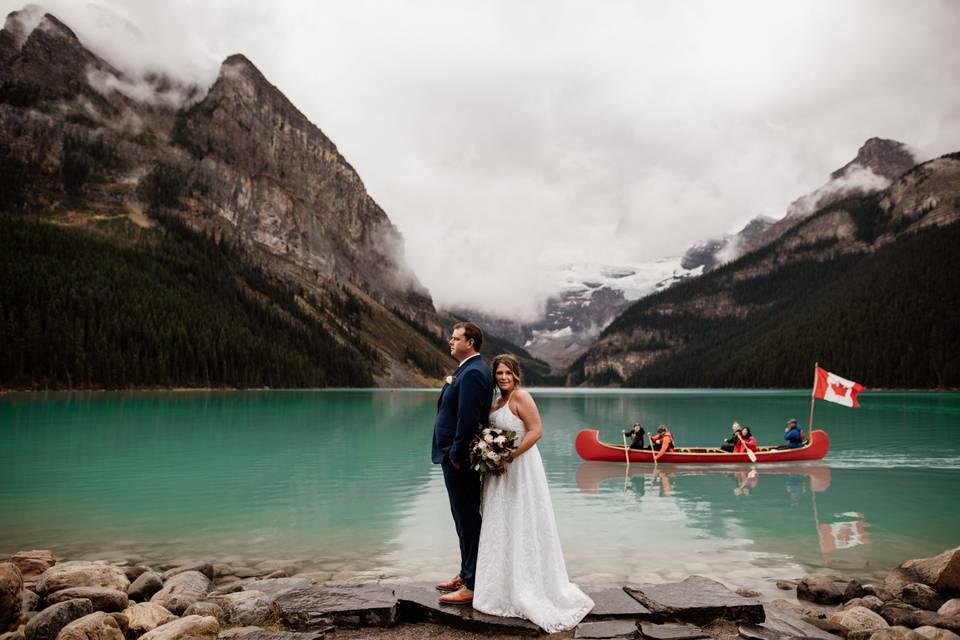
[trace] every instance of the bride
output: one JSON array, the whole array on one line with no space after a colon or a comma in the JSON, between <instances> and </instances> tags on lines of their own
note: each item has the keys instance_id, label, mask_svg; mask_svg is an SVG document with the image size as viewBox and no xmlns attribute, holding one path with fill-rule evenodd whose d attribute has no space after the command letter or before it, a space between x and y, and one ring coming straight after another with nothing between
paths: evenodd
<instances>
[{"instance_id":1,"label":"bride","mask_svg":"<svg viewBox=\"0 0 960 640\"><path fill-rule=\"evenodd\" d=\"M539 413L531 395L520 387L521 372L518 360L510 354L502 354L493 359L492 368L501 396L491 409L491 426L516 431L519 443L513 455L513 461L501 476L487 475L483 478L482 521L473 605L476 610L493 615L526 618L550 633L571 629L593 608L594 602L568 579L543 465L536 443L544 434Z\"/></svg>"}]
</instances>

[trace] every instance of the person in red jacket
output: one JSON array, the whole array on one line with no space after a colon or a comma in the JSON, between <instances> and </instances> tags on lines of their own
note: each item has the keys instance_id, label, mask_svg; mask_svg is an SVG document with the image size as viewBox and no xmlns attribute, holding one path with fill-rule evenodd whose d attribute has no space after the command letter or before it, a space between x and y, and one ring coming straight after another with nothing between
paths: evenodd
<instances>
[{"instance_id":1,"label":"person in red jacket","mask_svg":"<svg viewBox=\"0 0 960 640\"><path fill-rule=\"evenodd\" d=\"M739 432L738 440L733 450L733 453L740 453L745 452L747 448L755 452L758 450L756 438L753 436L748 427L742 426Z\"/></svg>"},{"instance_id":2,"label":"person in red jacket","mask_svg":"<svg viewBox=\"0 0 960 640\"><path fill-rule=\"evenodd\" d=\"M658 459L667 451L675 448L672 434L670 432L665 425L660 425L657 430L656 434L648 436L649 437L653 446L659 446L659 452L655 454L655 458Z\"/></svg>"}]
</instances>

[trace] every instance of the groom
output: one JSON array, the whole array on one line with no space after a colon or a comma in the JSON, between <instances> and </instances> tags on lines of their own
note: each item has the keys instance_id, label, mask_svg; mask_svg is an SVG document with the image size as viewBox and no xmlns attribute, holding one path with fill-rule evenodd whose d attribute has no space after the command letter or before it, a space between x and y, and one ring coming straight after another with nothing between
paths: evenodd
<instances>
[{"instance_id":1,"label":"groom","mask_svg":"<svg viewBox=\"0 0 960 640\"><path fill-rule=\"evenodd\" d=\"M460 545L461 565L459 574L449 581L436 585L437 590L451 592L440 597L440 603L466 605L472 602L481 525L480 504L481 494L480 475L470 468L468 456L469 444L480 429L488 424L494 386L489 367L479 355L483 337L481 329L474 323L455 323L449 342L451 355L459 361L460 365L453 376L448 377L440 395L432 445L432 462L441 466Z\"/></svg>"}]
</instances>

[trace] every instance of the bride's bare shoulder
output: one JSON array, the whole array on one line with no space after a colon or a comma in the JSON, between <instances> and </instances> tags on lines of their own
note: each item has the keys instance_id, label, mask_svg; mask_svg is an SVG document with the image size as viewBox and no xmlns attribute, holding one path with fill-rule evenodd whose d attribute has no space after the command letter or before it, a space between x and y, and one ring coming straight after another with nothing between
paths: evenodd
<instances>
[{"instance_id":1,"label":"bride's bare shoulder","mask_svg":"<svg viewBox=\"0 0 960 640\"><path fill-rule=\"evenodd\" d=\"M514 395L517 401L521 403L528 404L535 404L534 400L532 396L527 390L520 388L515 391Z\"/></svg>"}]
</instances>

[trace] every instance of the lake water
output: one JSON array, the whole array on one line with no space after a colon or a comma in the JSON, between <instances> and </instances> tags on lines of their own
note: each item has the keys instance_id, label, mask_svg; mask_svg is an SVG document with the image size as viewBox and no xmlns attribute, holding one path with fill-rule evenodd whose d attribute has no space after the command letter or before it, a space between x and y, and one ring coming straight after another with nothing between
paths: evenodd
<instances>
[{"instance_id":1,"label":"lake water","mask_svg":"<svg viewBox=\"0 0 960 640\"><path fill-rule=\"evenodd\" d=\"M437 390L292 391L9 394L0 399L0 558L21 549L50 548L62 559L133 559L157 564L201 559L313 572L320 578L374 577L444 578L458 567L457 544L440 471L429 459ZM572 447L580 428L595 427L612 443L638 418L650 427L666 422L681 445L717 445L734 419L751 426L760 443L781 444L785 420L794 416L807 423L810 391L533 390L546 428L540 444L570 575L581 582L666 581L698 573L772 594L774 580L819 571L874 578L905 559L929 556L960 544L960 393L864 392L860 410L817 402L815 424L830 433L832 448L824 461L800 464L712 467L631 464L628 477L623 464L582 462Z\"/></svg>"}]
</instances>

